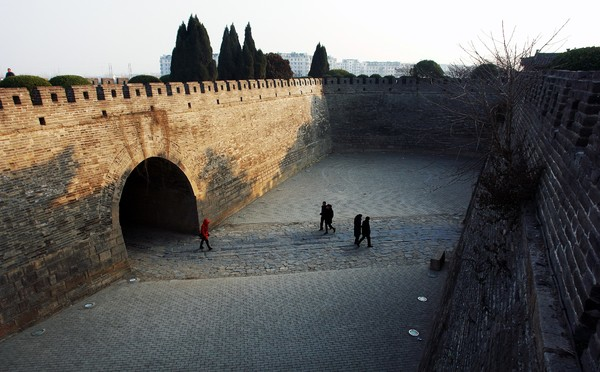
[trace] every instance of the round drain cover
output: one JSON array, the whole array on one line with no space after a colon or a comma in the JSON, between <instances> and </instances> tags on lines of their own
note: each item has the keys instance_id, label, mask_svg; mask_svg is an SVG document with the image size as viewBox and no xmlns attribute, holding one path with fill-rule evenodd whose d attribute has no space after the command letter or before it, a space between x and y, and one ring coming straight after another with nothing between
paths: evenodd
<instances>
[{"instance_id":1,"label":"round drain cover","mask_svg":"<svg viewBox=\"0 0 600 372\"><path fill-rule=\"evenodd\" d=\"M45 333L45 329L43 328L38 330L37 330L31 333L32 336L40 336L44 334Z\"/></svg>"}]
</instances>

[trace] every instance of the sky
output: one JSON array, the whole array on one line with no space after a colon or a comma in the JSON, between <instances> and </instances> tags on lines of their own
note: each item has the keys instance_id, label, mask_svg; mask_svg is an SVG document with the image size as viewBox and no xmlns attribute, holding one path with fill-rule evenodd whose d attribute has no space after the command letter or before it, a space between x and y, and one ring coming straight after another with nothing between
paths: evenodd
<instances>
[{"instance_id":1,"label":"sky","mask_svg":"<svg viewBox=\"0 0 600 372\"><path fill-rule=\"evenodd\" d=\"M190 15L196 15L208 32L213 52L219 51L225 26L235 25L242 44L245 26L250 23L256 46L264 52L299 52L313 54L318 42L325 46L328 56L338 59L357 59L361 61L395 61L410 64L426 59L433 60L440 64L471 63L466 50L484 51L492 36L501 37L503 23L507 34L514 34L512 43L519 48L538 37L540 46L563 26L555 40L541 51L560 52L570 49L600 45L600 34L597 29L600 11L600 0L561 1L555 0L506 0L491 2L479 0L427 1L375 0L356 2L345 0L204 0L94 0L1 0L2 20L0 24L0 67L5 71L10 67L16 74L49 77L70 74L91 77L110 76L109 72L124 77L141 74L160 75L159 56L172 53L178 27L183 23L187 24Z\"/></svg>"}]
</instances>

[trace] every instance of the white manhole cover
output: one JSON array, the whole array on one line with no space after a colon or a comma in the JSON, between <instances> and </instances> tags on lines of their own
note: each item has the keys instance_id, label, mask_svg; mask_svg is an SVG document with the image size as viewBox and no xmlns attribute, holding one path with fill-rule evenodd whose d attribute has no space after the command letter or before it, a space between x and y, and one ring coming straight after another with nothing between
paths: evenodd
<instances>
[{"instance_id":1,"label":"white manhole cover","mask_svg":"<svg viewBox=\"0 0 600 372\"><path fill-rule=\"evenodd\" d=\"M40 336L44 334L46 330L43 328L38 330L37 330L31 333L32 336Z\"/></svg>"},{"instance_id":2,"label":"white manhole cover","mask_svg":"<svg viewBox=\"0 0 600 372\"><path fill-rule=\"evenodd\" d=\"M85 309L90 309L94 307L95 305L96 304L92 302L90 303L86 303L84 306Z\"/></svg>"}]
</instances>

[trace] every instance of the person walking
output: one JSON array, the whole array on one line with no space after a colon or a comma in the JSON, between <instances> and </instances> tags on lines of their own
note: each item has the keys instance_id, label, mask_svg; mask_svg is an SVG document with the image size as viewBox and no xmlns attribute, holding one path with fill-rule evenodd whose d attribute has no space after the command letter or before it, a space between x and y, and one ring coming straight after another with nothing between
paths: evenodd
<instances>
[{"instance_id":1,"label":"person walking","mask_svg":"<svg viewBox=\"0 0 600 372\"><path fill-rule=\"evenodd\" d=\"M370 224L370 217L366 216L363 222L361 230L362 230L362 236L359 240L357 245L360 246L360 244L365 238L367 239L368 247L372 247L370 233L371 233Z\"/></svg>"},{"instance_id":2,"label":"person walking","mask_svg":"<svg viewBox=\"0 0 600 372\"><path fill-rule=\"evenodd\" d=\"M320 217L320 227L319 231L321 231L323 230L323 226L325 219L326 201L323 201L321 208Z\"/></svg>"},{"instance_id":3,"label":"person walking","mask_svg":"<svg viewBox=\"0 0 600 372\"><path fill-rule=\"evenodd\" d=\"M332 226L332 221L334 216L334 212L331 204L327 204L326 206L325 213L325 220L324 218L325 226L325 233L323 234L328 234L328 229L332 229L335 234L336 229Z\"/></svg>"},{"instance_id":4,"label":"person walking","mask_svg":"<svg viewBox=\"0 0 600 372\"><path fill-rule=\"evenodd\" d=\"M208 226L210 222L209 220L205 218L201 226L200 231L200 240L201 238L200 245L197 251L202 251L204 242L206 242L209 251L213 249L212 248L209 243L209 235Z\"/></svg>"},{"instance_id":5,"label":"person walking","mask_svg":"<svg viewBox=\"0 0 600 372\"><path fill-rule=\"evenodd\" d=\"M361 228L362 218L362 214L359 214L355 216L354 221L354 233L355 239L354 243L355 245L359 245L359 239L361 235Z\"/></svg>"}]
</instances>

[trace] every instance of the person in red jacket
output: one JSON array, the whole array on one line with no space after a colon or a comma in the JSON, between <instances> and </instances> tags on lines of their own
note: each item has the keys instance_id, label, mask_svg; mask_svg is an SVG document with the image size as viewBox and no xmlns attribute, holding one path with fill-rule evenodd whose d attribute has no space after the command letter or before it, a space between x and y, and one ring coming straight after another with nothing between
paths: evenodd
<instances>
[{"instance_id":1,"label":"person in red jacket","mask_svg":"<svg viewBox=\"0 0 600 372\"><path fill-rule=\"evenodd\" d=\"M213 249L212 248L209 243L209 235L208 226L210 221L209 220L205 218L201 226L200 231L200 237L201 241L200 242L200 246L198 250L200 251L203 249L203 245L206 240L206 242L209 251Z\"/></svg>"}]
</instances>

